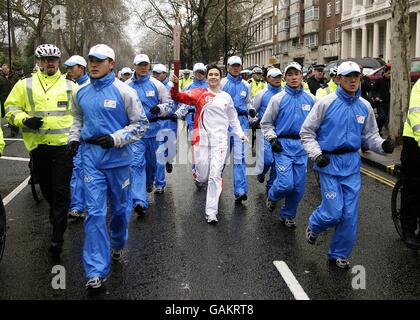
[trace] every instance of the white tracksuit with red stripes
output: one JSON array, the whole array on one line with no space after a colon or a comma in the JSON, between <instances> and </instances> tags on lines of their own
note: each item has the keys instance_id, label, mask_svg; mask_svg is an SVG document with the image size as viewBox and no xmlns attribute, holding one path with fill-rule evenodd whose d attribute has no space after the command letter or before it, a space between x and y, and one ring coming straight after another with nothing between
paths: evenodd
<instances>
[{"instance_id":1,"label":"white tracksuit with red stripes","mask_svg":"<svg viewBox=\"0 0 420 320\"><path fill-rule=\"evenodd\" d=\"M171 90L172 99L188 105L195 105L196 109L192 139L193 153L193 161L195 165L195 169L194 176L195 180L201 184L207 184L206 212L206 216L214 218L217 215L219 198L222 190L222 171L226 160L228 145L228 130L229 126L233 128L233 133L239 137L244 136L232 98L228 93L224 92L215 93L206 88L198 88L183 92L177 92L175 86Z\"/></svg>"}]
</instances>

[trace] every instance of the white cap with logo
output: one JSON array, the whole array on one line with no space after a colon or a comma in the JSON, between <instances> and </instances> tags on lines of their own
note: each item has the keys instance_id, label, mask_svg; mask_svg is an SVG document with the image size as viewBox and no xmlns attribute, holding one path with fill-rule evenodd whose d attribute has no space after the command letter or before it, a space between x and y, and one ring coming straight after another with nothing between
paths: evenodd
<instances>
[{"instance_id":1,"label":"white cap with logo","mask_svg":"<svg viewBox=\"0 0 420 320\"><path fill-rule=\"evenodd\" d=\"M272 68L268 71L267 76L267 77L269 76L274 77L281 76L282 74L281 70L277 68Z\"/></svg>"},{"instance_id":2,"label":"white cap with logo","mask_svg":"<svg viewBox=\"0 0 420 320\"><path fill-rule=\"evenodd\" d=\"M113 49L108 46L104 44L100 44L93 46L90 50L88 56L92 56L102 60L109 58L113 60L115 60L115 53Z\"/></svg>"},{"instance_id":3,"label":"white cap with logo","mask_svg":"<svg viewBox=\"0 0 420 320\"><path fill-rule=\"evenodd\" d=\"M134 64L136 65L142 63L142 62L146 62L146 63L150 64L150 60L148 56L145 54L139 54L135 56L133 63Z\"/></svg>"},{"instance_id":4,"label":"white cap with logo","mask_svg":"<svg viewBox=\"0 0 420 320\"><path fill-rule=\"evenodd\" d=\"M286 74L289 69L293 68L301 72L302 72L302 67L299 63L295 62L293 62L291 63L285 67L284 73Z\"/></svg>"},{"instance_id":5,"label":"white cap with logo","mask_svg":"<svg viewBox=\"0 0 420 320\"><path fill-rule=\"evenodd\" d=\"M121 71L121 74L132 74L132 70L128 67L124 67Z\"/></svg>"},{"instance_id":6,"label":"white cap with logo","mask_svg":"<svg viewBox=\"0 0 420 320\"><path fill-rule=\"evenodd\" d=\"M163 73L163 72L167 73L167 70L165 65L161 64L157 64L153 66L152 72L159 73Z\"/></svg>"},{"instance_id":7,"label":"white cap with logo","mask_svg":"<svg viewBox=\"0 0 420 320\"><path fill-rule=\"evenodd\" d=\"M355 73L361 73L361 71L359 66L357 63L350 61L345 61L339 65L337 72L337 75L345 76L351 73L357 72Z\"/></svg>"},{"instance_id":8,"label":"white cap with logo","mask_svg":"<svg viewBox=\"0 0 420 320\"><path fill-rule=\"evenodd\" d=\"M202 71L204 71L205 73L206 69L206 68L204 64L202 63L196 63L193 68L193 72Z\"/></svg>"},{"instance_id":9,"label":"white cap with logo","mask_svg":"<svg viewBox=\"0 0 420 320\"><path fill-rule=\"evenodd\" d=\"M230 65L238 64L242 65L242 61L240 57L238 56L232 56L228 59L227 64Z\"/></svg>"},{"instance_id":10,"label":"white cap with logo","mask_svg":"<svg viewBox=\"0 0 420 320\"><path fill-rule=\"evenodd\" d=\"M78 55L74 55L64 62L64 64L65 66L70 67L77 65L79 65L85 67L87 66L87 62L86 61L82 56Z\"/></svg>"}]
</instances>

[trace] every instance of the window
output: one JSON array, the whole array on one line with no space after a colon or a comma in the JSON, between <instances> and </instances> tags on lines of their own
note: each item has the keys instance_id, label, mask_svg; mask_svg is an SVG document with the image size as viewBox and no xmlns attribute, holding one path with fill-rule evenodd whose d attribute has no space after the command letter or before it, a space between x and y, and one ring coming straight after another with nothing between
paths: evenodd
<instances>
[{"instance_id":1,"label":"window","mask_svg":"<svg viewBox=\"0 0 420 320\"><path fill-rule=\"evenodd\" d=\"M319 20L319 7L317 6L312 6L312 7L305 9L305 22L307 22L313 20Z\"/></svg>"},{"instance_id":2,"label":"window","mask_svg":"<svg viewBox=\"0 0 420 320\"><path fill-rule=\"evenodd\" d=\"M331 30L327 30L326 33L326 43L328 44L332 42L331 39L331 34L332 34Z\"/></svg>"},{"instance_id":3,"label":"window","mask_svg":"<svg viewBox=\"0 0 420 320\"><path fill-rule=\"evenodd\" d=\"M287 9L289 6L289 0L279 0L278 5L278 9L279 11L285 9Z\"/></svg>"},{"instance_id":4,"label":"window","mask_svg":"<svg viewBox=\"0 0 420 320\"><path fill-rule=\"evenodd\" d=\"M335 29L335 42L340 42L341 40L341 30L339 27Z\"/></svg>"},{"instance_id":5,"label":"window","mask_svg":"<svg viewBox=\"0 0 420 320\"><path fill-rule=\"evenodd\" d=\"M305 36L304 40L305 42L305 46L309 48L310 48L318 46L318 33L313 33L315 34L312 34Z\"/></svg>"},{"instance_id":6,"label":"window","mask_svg":"<svg viewBox=\"0 0 420 320\"><path fill-rule=\"evenodd\" d=\"M287 19L283 19L285 20L281 20L279 23L279 31L281 31L288 30L289 28L289 20Z\"/></svg>"},{"instance_id":7,"label":"window","mask_svg":"<svg viewBox=\"0 0 420 320\"><path fill-rule=\"evenodd\" d=\"M297 13L293 14L290 18L290 27L294 27L298 25L299 25L299 13Z\"/></svg>"},{"instance_id":8,"label":"window","mask_svg":"<svg viewBox=\"0 0 420 320\"><path fill-rule=\"evenodd\" d=\"M336 14L340 14L341 10L341 0L336 0L335 3L335 12Z\"/></svg>"},{"instance_id":9,"label":"window","mask_svg":"<svg viewBox=\"0 0 420 320\"><path fill-rule=\"evenodd\" d=\"M329 17L331 16L331 10L332 12L331 7L332 6L331 2L328 2L327 5L326 10L327 8L326 12L326 16Z\"/></svg>"},{"instance_id":10,"label":"window","mask_svg":"<svg viewBox=\"0 0 420 320\"><path fill-rule=\"evenodd\" d=\"M280 52L283 53L287 53L288 51L288 42L286 41L282 42L280 44Z\"/></svg>"}]
</instances>

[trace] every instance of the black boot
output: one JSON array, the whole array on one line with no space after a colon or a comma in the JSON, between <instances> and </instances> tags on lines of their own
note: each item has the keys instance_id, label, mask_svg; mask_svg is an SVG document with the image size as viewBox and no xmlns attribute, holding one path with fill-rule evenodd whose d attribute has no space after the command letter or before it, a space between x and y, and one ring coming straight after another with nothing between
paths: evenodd
<instances>
[{"instance_id":1,"label":"black boot","mask_svg":"<svg viewBox=\"0 0 420 320\"><path fill-rule=\"evenodd\" d=\"M420 250L420 240L417 239L414 231L404 231L403 229L403 239L407 247L413 250Z\"/></svg>"}]
</instances>

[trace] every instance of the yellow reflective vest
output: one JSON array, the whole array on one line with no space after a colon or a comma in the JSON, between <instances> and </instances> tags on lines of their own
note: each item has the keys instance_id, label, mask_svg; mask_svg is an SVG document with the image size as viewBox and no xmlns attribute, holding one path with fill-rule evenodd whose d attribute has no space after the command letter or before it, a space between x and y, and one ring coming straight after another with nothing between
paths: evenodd
<instances>
[{"instance_id":1,"label":"yellow reflective vest","mask_svg":"<svg viewBox=\"0 0 420 320\"><path fill-rule=\"evenodd\" d=\"M331 93L336 92L338 87L336 83L332 80L330 80L327 87L323 88L319 88L316 92L316 98L319 99L330 94Z\"/></svg>"},{"instance_id":2,"label":"yellow reflective vest","mask_svg":"<svg viewBox=\"0 0 420 320\"><path fill-rule=\"evenodd\" d=\"M259 81L258 82L253 79L249 80L248 79L248 83L251 85L252 91L252 97L255 97L258 92L266 88L267 87L267 83L264 81L263 80Z\"/></svg>"},{"instance_id":3,"label":"yellow reflective vest","mask_svg":"<svg viewBox=\"0 0 420 320\"><path fill-rule=\"evenodd\" d=\"M5 146L5 142L3 137L3 133L1 127L0 128L0 155L4 154L3 153L4 148Z\"/></svg>"},{"instance_id":4,"label":"yellow reflective vest","mask_svg":"<svg viewBox=\"0 0 420 320\"><path fill-rule=\"evenodd\" d=\"M412 89L411 93L409 106L407 118L404 127L403 136L411 137L415 139L420 148L420 78L415 84Z\"/></svg>"},{"instance_id":5,"label":"yellow reflective vest","mask_svg":"<svg viewBox=\"0 0 420 320\"><path fill-rule=\"evenodd\" d=\"M5 107L6 117L9 123L22 128L24 142L27 149L31 151L41 144L57 146L66 145L70 128L73 124L72 105L72 97L73 93L77 87L76 83L68 79L63 78L59 70L52 76L46 75L39 70L30 76L17 82L10 93L5 103ZM22 122L26 119L32 117L39 117L43 118L43 124L39 130L33 130L25 126Z\"/></svg>"},{"instance_id":6,"label":"yellow reflective vest","mask_svg":"<svg viewBox=\"0 0 420 320\"><path fill-rule=\"evenodd\" d=\"M183 90L184 90L185 87L192 82L192 78L190 77L187 79L183 77L182 77L179 82L180 89Z\"/></svg>"}]
</instances>

